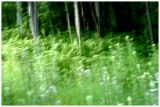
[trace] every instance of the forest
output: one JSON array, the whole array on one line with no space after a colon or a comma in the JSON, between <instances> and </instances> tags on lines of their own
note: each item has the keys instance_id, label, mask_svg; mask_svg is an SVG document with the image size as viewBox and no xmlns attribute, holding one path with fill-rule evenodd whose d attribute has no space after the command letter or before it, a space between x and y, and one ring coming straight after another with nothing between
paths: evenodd
<instances>
[{"instance_id":1,"label":"forest","mask_svg":"<svg viewBox=\"0 0 160 107\"><path fill-rule=\"evenodd\" d=\"M58 2L52 1L34 2L30 1L26 2L19 1L13 2L2 1L1 9L2 11L2 50L1 54L2 64L2 92L1 96L2 100L2 105L158 105L158 39L158 2L106 2L99 2L95 1L91 2L79 2L75 1L71 2Z\"/></svg>"}]
</instances>

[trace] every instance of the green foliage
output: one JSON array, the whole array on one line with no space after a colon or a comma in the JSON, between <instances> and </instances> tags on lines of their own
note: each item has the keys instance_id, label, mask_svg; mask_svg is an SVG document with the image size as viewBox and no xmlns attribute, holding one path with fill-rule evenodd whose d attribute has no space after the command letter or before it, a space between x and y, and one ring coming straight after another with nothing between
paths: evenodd
<instances>
[{"instance_id":1,"label":"green foliage","mask_svg":"<svg viewBox=\"0 0 160 107\"><path fill-rule=\"evenodd\" d=\"M2 26L6 26L10 27L13 26L11 27L15 26L16 22L16 11L15 13L16 9L16 5L15 2L4 2L3 0L2 5Z\"/></svg>"},{"instance_id":2,"label":"green foliage","mask_svg":"<svg viewBox=\"0 0 160 107\"><path fill-rule=\"evenodd\" d=\"M138 45L134 43L132 38L128 35L124 34L116 35L109 34L103 39L96 38L88 39L82 38L81 45L82 43L82 51L80 54L77 39L76 41L75 37L72 43L67 39L63 38L68 35L65 33L60 33L61 36L57 36L58 38L51 36L39 39L38 43L36 43L31 39L26 38L24 39L20 39L12 36L8 39L3 37L2 46L2 105L34 105L41 104L52 105L50 104L59 105L158 105L158 50L155 44L148 46L153 51L149 51L150 55L146 58L144 54L138 53L143 51L137 51ZM11 35L15 35L14 33L9 31L4 31ZM3 36L7 36L7 33L3 32Z\"/></svg>"}]
</instances>

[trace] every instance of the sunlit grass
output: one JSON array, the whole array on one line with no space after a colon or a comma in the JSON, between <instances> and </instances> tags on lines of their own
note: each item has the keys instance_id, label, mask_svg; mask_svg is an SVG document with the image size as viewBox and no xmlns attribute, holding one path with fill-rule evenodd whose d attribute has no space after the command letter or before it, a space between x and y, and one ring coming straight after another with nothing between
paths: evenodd
<instances>
[{"instance_id":1,"label":"sunlit grass","mask_svg":"<svg viewBox=\"0 0 160 107\"><path fill-rule=\"evenodd\" d=\"M8 40L3 40L2 43L2 104L15 105L30 105L36 104L59 105L158 105L158 53L157 46L154 44L150 47L151 51L148 57L137 51L137 44L134 43L132 38L128 35L123 36L121 37L112 35L112 37L101 39L83 39L82 42L81 53L80 53L77 41L75 38L72 43L68 42L62 38L48 37L39 40L39 43L35 45L31 39L25 39L11 38Z\"/></svg>"}]
</instances>

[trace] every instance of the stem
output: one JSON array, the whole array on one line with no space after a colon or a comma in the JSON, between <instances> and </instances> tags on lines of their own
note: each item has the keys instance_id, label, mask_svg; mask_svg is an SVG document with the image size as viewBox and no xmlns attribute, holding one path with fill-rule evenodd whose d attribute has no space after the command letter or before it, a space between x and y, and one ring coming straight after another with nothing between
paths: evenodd
<instances>
[{"instance_id":1,"label":"stem","mask_svg":"<svg viewBox=\"0 0 160 107\"><path fill-rule=\"evenodd\" d=\"M152 30L152 26L149 12L148 3L148 2L145 3L146 7L146 13L148 22L148 26L149 32L151 43L152 45L154 43L153 38Z\"/></svg>"}]
</instances>

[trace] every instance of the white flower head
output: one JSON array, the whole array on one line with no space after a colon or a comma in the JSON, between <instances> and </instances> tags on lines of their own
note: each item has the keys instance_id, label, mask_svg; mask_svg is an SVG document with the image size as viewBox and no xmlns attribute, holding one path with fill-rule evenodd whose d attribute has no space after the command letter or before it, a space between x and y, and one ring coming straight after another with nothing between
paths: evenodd
<instances>
[{"instance_id":1,"label":"white flower head","mask_svg":"<svg viewBox=\"0 0 160 107\"><path fill-rule=\"evenodd\" d=\"M112 56L111 59L114 60L115 58L115 56Z\"/></svg>"},{"instance_id":2,"label":"white flower head","mask_svg":"<svg viewBox=\"0 0 160 107\"><path fill-rule=\"evenodd\" d=\"M100 85L104 85L104 82L102 81L101 80Z\"/></svg>"},{"instance_id":3,"label":"white flower head","mask_svg":"<svg viewBox=\"0 0 160 107\"><path fill-rule=\"evenodd\" d=\"M87 97L86 95L86 100L87 104L92 104L93 102L93 95L88 95Z\"/></svg>"},{"instance_id":4,"label":"white flower head","mask_svg":"<svg viewBox=\"0 0 160 107\"><path fill-rule=\"evenodd\" d=\"M150 62L148 62L148 64L150 67L152 63Z\"/></svg>"},{"instance_id":5,"label":"white flower head","mask_svg":"<svg viewBox=\"0 0 160 107\"><path fill-rule=\"evenodd\" d=\"M92 70L88 69L84 71L86 75L86 76L90 76L91 75L91 71Z\"/></svg>"},{"instance_id":6,"label":"white flower head","mask_svg":"<svg viewBox=\"0 0 160 107\"><path fill-rule=\"evenodd\" d=\"M111 79L109 78L111 77L107 76L107 80Z\"/></svg>"},{"instance_id":7,"label":"white flower head","mask_svg":"<svg viewBox=\"0 0 160 107\"><path fill-rule=\"evenodd\" d=\"M152 47L155 47L155 44L152 44Z\"/></svg>"},{"instance_id":8,"label":"white flower head","mask_svg":"<svg viewBox=\"0 0 160 107\"><path fill-rule=\"evenodd\" d=\"M40 86L39 90L42 92L46 91L45 90L45 87L44 86Z\"/></svg>"},{"instance_id":9,"label":"white flower head","mask_svg":"<svg viewBox=\"0 0 160 107\"><path fill-rule=\"evenodd\" d=\"M154 89L153 88L155 87L155 83L152 79L149 83L150 88Z\"/></svg>"},{"instance_id":10,"label":"white flower head","mask_svg":"<svg viewBox=\"0 0 160 107\"><path fill-rule=\"evenodd\" d=\"M45 92L46 95L50 93L49 92L51 91L47 90Z\"/></svg>"},{"instance_id":11,"label":"white flower head","mask_svg":"<svg viewBox=\"0 0 160 107\"><path fill-rule=\"evenodd\" d=\"M43 78L43 74L39 74L39 78L42 79Z\"/></svg>"},{"instance_id":12,"label":"white flower head","mask_svg":"<svg viewBox=\"0 0 160 107\"><path fill-rule=\"evenodd\" d=\"M129 36L125 36L125 39L128 40L129 38Z\"/></svg>"},{"instance_id":13,"label":"white flower head","mask_svg":"<svg viewBox=\"0 0 160 107\"><path fill-rule=\"evenodd\" d=\"M25 99L18 99L17 101L22 104L23 103L25 103Z\"/></svg>"},{"instance_id":14,"label":"white flower head","mask_svg":"<svg viewBox=\"0 0 160 107\"><path fill-rule=\"evenodd\" d=\"M123 106L125 104L117 102L118 107L119 106Z\"/></svg>"},{"instance_id":15,"label":"white flower head","mask_svg":"<svg viewBox=\"0 0 160 107\"><path fill-rule=\"evenodd\" d=\"M56 105L60 105L61 104L61 100L56 100L55 103Z\"/></svg>"},{"instance_id":16,"label":"white flower head","mask_svg":"<svg viewBox=\"0 0 160 107\"><path fill-rule=\"evenodd\" d=\"M116 45L118 48L120 44L118 43Z\"/></svg>"},{"instance_id":17,"label":"white flower head","mask_svg":"<svg viewBox=\"0 0 160 107\"><path fill-rule=\"evenodd\" d=\"M132 102L132 98L133 97L129 96L127 98L128 105L129 103L131 106Z\"/></svg>"},{"instance_id":18,"label":"white flower head","mask_svg":"<svg viewBox=\"0 0 160 107\"><path fill-rule=\"evenodd\" d=\"M42 98L46 97L46 94L44 93L39 96Z\"/></svg>"},{"instance_id":19,"label":"white flower head","mask_svg":"<svg viewBox=\"0 0 160 107\"><path fill-rule=\"evenodd\" d=\"M149 92L152 93L158 92L158 89L156 88L154 89L149 89Z\"/></svg>"},{"instance_id":20,"label":"white flower head","mask_svg":"<svg viewBox=\"0 0 160 107\"><path fill-rule=\"evenodd\" d=\"M136 55L136 51L133 51L133 55Z\"/></svg>"},{"instance_id":21,"label":"white flower head","mask_svg":"<svg viewBox=\"0 0 160 107\"><path fill-rule=\"evenodd\" d=\"M9 91L9 87L5 87L4 89L7 93Z\"/></svg>"},{"instance_id":22,"label":"white flower head","mask_svg":"<svg viewBox=\"0 0 160 107\"><path fill-rule=\"evenodd\" d=\"M31 96L33 93L33 91L28 91L27 94L29 96Z\"/></svg>"},{"instance_id":23,"label":"white flower head","mask_svg":"<svg viewBox=\"0 0 160 107\"><path fill-rule=\"evenodd\" d=\"M113 47L111 46L107 47L110 49Z\"/></svg>"},{"instance_id":24,"label":"white flower head","mask_svg":"<svg viewBox=\"0 0 160 107\"><path fill-rule=\"evenodd\" d=\"M137 69L140 69L140 64L135 65L137 66Z\"/></svg>"},{"instance_id":25,"label":"white flower head","mask_svg":"<svg viewBox=\"0 0 160 107\"><path fill-rule=\"evenodd\" d=\"M54 94L56 94L58 92L56 87L53 85L49 87L49 91Z\"/></svg>"}]
</instances>

